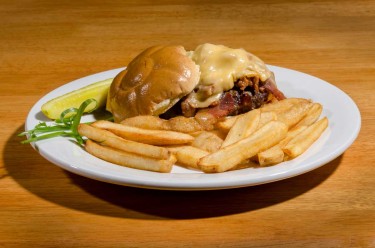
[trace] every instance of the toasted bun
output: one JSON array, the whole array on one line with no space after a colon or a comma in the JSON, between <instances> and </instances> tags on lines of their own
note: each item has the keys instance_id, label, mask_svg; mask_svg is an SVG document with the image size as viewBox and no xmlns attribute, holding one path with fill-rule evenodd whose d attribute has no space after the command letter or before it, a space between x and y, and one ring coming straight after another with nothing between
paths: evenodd
<instances>
[{"instance_id":1,"label":"toasted bun","mask_svg":"<svg viewBox=\"0 0 375 248\"><path fill-rule=\"evenodd\" d=\"M139 115L159 115L165 112L175 104L180 99L189 93L195 88L199 81L200 77L199 67L186 55L185 49L181 46L155 46L147 49L130 62L126 69L118 74L114 79L109 91L107 103L107 109L113 114L115 122L119 122L126 118Z\"/></svg>"}]
</instances>

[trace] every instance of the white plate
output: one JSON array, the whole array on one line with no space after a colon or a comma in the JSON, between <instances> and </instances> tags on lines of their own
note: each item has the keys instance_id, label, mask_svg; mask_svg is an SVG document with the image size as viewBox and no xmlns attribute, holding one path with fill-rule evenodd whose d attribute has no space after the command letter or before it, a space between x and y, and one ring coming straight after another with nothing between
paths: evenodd
<instances>
[{"instance_id":1,"label":"white plate","mask_svg":"<svg viewBox=\"0 0 375 248\"><path fill-rule=\"evenodd\" d=\"M43 157L64 169L89 178L116 184L147 188L178 190L201 190L231 188L249 186L267 183L292 177L315 169L327 163L342 154L352 143L356 138L359 132L361 124L360 112L351 98L338 88L320 79L297 71L273 66L269 66L276 76L278 87L289 97L297 97L308 98L320 103L324 106L323 115L329 118L329 127L323 134L317 142L312 145L306 152L296 159L270 167L262 168L250 168L216 174L207 174L174 166L172 172L167 174L144 171L119 166L99 159L87 153L80 147L66 138L57 138L35 142L33 146ZM26 130L31 129L41 121L48 121L40 111L42 104L53 98L97 81L114 77L122 68L96 74L79 79L58 88L41 98L32 108L26 120ZM95 118L91 115L84 117L83 121L90 121Z\"/></svg>"}]
</instances>

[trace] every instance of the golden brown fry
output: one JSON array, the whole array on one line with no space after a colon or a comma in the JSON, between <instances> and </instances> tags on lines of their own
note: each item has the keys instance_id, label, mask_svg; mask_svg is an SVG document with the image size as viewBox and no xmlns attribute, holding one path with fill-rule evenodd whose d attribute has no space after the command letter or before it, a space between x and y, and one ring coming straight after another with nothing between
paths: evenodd
<instances>
[{"instance_id":1,"label":"golden brown fry","mask_svg":"<svg viewBox=\"0 0 375 248\"><path fill-rule=\"evenodd\" d=\"M290 130L288 132L285 138L283 140L282 139L278 145L281 149L282 148L292 139L308 127L306 126L301 126L297 127L294 127Z\"/></svg>"},{"instance_id":2,"label":"golden brown fry","mask_svg":"<svg viewBox=\"0 0 375 248\"><path fill-rule=\"evenodd\" d=\"M323 109L321 104L317 103L313 103L313 104L307 112L305 117L296 124L293 128L301 126L309 126L318 120L320 115L321 115L322 109Z\"/></svg>"},{"instance_id":3,"label":"golden brown fry","mask_svg":"<svg viewBox=\"0 0 375 248\"><path fill-rule=\"evenodd\" d=\"M234 124L238 117L242 116L240 115L236 115L238 116L233 116L227 117L223 120L219 121L216 125L216 128L224 132L229 132L230 129Z\"/></svg>"},{"instance_id":4,"label":"golden brown fry","mask_svg":"<svg viewBox=\"0 0 375 248\"><path fill-rule=\"evenodd\" d=\"M204 132L207 132L205 131L197 131L195 132L189 133L189 135L193 136L195 139L197 137Z\"/></svg>"},{"instance_id":5,"label":"golden brown fry","mask_svg":"<svg viewBox=\"0 0 375 248\"><path fill-rule=\"evenodd\" d=\"M260 117L259 123L257 129L261 128L262 127L266 124L271 121L277 120L277 114L276 116L275 112L271 111L269 112L261 112Z\"/></svg>"},{"instance_id":6,"label":"golden brown fry","mask_svg":"<svg viewBox=\"0 0 375 248\"><path fill-rule=\"evenodd\" d=\"M169 160L157 160L152 158L148 158L131 153L128 153L123 151L100 145L91 140L87 140L85 147L86 151L95 156L106 161L116 164L132 168L151 171L160 172L171 172L172 166L176 161L175 155L170 156Z\"/></svg>"},{"instance_id":7,"label":"golden brown fry","mask_svg":"<svg viewBox=\"0 0 375 248\"><path fill-rule=\"evenodd\" d=\"M183 116L179 116L172 118L165 122L168 129L169 130L180 132L187 133L195 132L203 130L202 126L201 126L197 120L193 117L188 118Z\"/></svg>"},{"instance_id":8,"label":"golden brown fry","mask_svg":"<svg viewBox=\"0 0 375 248\"><path fill-rule=\"evenodd\" d=\"M235 166L231 169L229 170L238 170L248 168L258 168L259 166L259 164L255 162L250 159L246 159L248 160L243 161L237 165Z\"/></svg>"},{"instance_id":9,"label":"golden brown fry","mask_svg":"<svg viewBox=\"0 0 375 248\"><path fill-rule=\"evenodd\" d=\"M283 147L292 139L305 129L308 128L305 126L299 126L301 127L294 128L291 130L289 130L285 138L282 140L276 145L262 152L258 153L256 160L261 166L266 166L276 164L281 162L287 159L287 157L282 150Z\"/></svg>"},{"instance_id":10,"label":"golden brown fry","mask_svg":"<svg viewBox=\"0 0 375 248\"><path fill-rule=\"evenodd\" d=\"M282 122L284 123L290 128L292 127L302 119L307 113L309 109L312 105L312 103L308 101L304 102L302 102L297 105L294 105L290 108L282 112L278 111L277 113L276 111L277 116L277 120Z\"/></svg>"},{"instance_id":11,"label":"golden brown fry","mask_svg":"<svg viewBox=\"0 0 375 248\"><path fill-rule=\"evenodd\" d=\"M121 124L129 126L141 128L145 129L160 130L168 130L168 128L166 124L167 121L156 116L146 115L142 115L144 116L137 116L124 119L121 123Z\"/></svg>"},{"instance_id":12,"label":"golden brown fry","mask_svg":"<svg viewBox=\"0 0 375 248\"><path fill-rule=\"evenodd\" d=\"M155 145L174 145L185 144L193 141L195 138L187 134L178 132L161 130L150 130L127 126L126 125L118 124L112 122L106 121L100 120L102 121L97 121L90 125L99 128L106 129L123 138L148 144Z\"/></svg>"},{"instance_id":13,"label":"golden brown fry","mask_svg":"<svg viewBox=\"0 0 375 248\"><path fill-rule=\"evenodd\" d=\"M308 127L287 143L283 149L284 153L287 155L289 159L292 159L298 156L307 150L321 135L328 125L328 120L325 116L324 118L316 122L310 126Z\"/></svg>"},{"instance_id":14,"label":"golden brown fry","mask_svg":"<svg viewBox=\"0 0 375 248\"><path fill-rule=\"evenodd\" d=\"M198 165L199 159L209 154L209 152L202 150L192 146L178 146L174 147L168 147L168 151L169 150L176 156L177 160L177 164L187 167L198 169L199 169Z\"/></svg>"},{"instance_id":15,"label":"golden brown fry","mask_svg":"<svg viewBox=\"0 0 375 248\"><path fill-rule=\"evenodd\" d=\"M276 145L262 152L258 153L257 158L258 162L260 166L265 166L272 165L283 162L284 157L284 153L282 149L281 149L279 145Z\"/></svg>"},{"instance_id":16,"label":"golden brown fry","mask_svg":"<svg viewBox=\"0 0 375 248\"><path fill-rule=\"evenodd\" d=\"M79 134L97 142L103 145L118 149L124 151L153 158L160 159L168 159L171 155L169 151L165 148L137 142L133 141L126 140L108 131L104 130L85 124L79 124L78 129Z\"/></svg>"},{"instance_id":17,"label":"golden brown fry","mask_svg":"<svg viewBox=\"0 0 375 248\"><path fill-rule=\"evenodd\" d=\"M224 140L227 134L228 133L222 132L223 131L216 129L212 129L214 130L206 131L199 131L190 133L188 134L196 138L197 137L203 133L208 132L219 137L220 139Z\"/></svg>"},{"instance_id":18,"label":"golden brown fry","mask_svg":"<svg viewBox=\"0 0 375 248\"><path fill-rule=\"evenodd\" d=\"M224 140L227 134L228 133L222 132L223 131L216 129L214 129L206 132L209 132L217 136L222 140Z\"/></svg>"},{"instance_id":19,"label":"golden brown fry","mask_svg":"<svg viewBox=\"0 0 375 248\"><path fill-rule=\"evenodd\" d=\"M229 131L221 147L225 147L251 135L257 128L259 123L260 117L260 111L261 110L257 109L248 112L238 117L235 122L231 129Z\"/></svg>"},{"instance_id":20,"label":"golden brown fry","mask_svg":"<svg viewBox=\"0 0 375 248\"><path fill-rule=\"evenodd\" d=\"M211 153L216 151L222 146L223 140L215 134L211 132L205 131L204 131L200 133L200 134L196 136L194 140L191 144L191 146L207 151Z\"/></svg>"},{"instance_id":21,"label":"golden brown fry","mask_svg":"<svg viewBox=\"0 0 375 248\"><path fill-rule=\"evenodd\" d=\"M281 113L285 112L292 107L297 105L311 103L311 101L307 99L301 98L289 98L271 103L265 105L260 108L261 114L261 122L260 120L261 125L259 126L262 126L269 121L274 120L276 120L276 116L273 114ZM216 123L215 127L220 130L224 132L228 132L233 125L237 118L245 114L239 114L241 115L233 116L229 116L222 120L217 123ZM276 112L272 114L266 112ZM267 114L263 116L263 113L267 113Z\"/></svg>"},{"instance_id":22,"label":"golden brown fry","mask_svg":"<svg viewBox=\"0 0 375 248\"><path fill-rule=\"evenodd\" d=\"M311 102L310 100L302 98L288 98L283 100L268 104L265 105L260 108L261 112L266 112L273 111L277 113L280 112L284 112L290 108L297 105L309 103Z\"/></svg>"},{"instance_id":23,"label":"golden brown fry","mask_svg":"<svg viewBox=\"0 0 375 248\"><path fill-rule=\"evenodd\" d=\"M246 114L247 113L235 116L232 116L228 117L221 121L220 121L216 124L216 128L221 131L227 134L232 127L237 119L242 116ZM277 120L277 115L272 111L263 112L261 111L258 129L267 123L273 120Z\"/></svg>"},{"instance_id":24,"label":"golden brown fry","mask_svg":"<svg viewBox=\"0 0 375 248\"><path fill-rule=\"evenodd\" d=\"M158 130L167 130L179 132L187 133L196 132L204 129L194 117L187 118L189 117L180 116L174 117L168 120L162 119L156 116L150 116L144 115L146 116L137 116L125 119L121 123L121 124L129 126L141 128L145 129Z\"/></svg>"},{"instance_id":25,"label":"golden brown fry","mask_svg":"<svg viewBox=\"0 0 375 248\"><path fill-rule=\"evenodd\" d=\"M287 127L284 123L277 121L271 121L248 137L226 147L220 149L214 153L204 157L200 160L198 164L201 169L205 172L209 173L216 172L221 172L226 171L231 169L243 161L270 147L274 146L276 144L286 136L287 132Z\"/></svg>"}]
</instances>

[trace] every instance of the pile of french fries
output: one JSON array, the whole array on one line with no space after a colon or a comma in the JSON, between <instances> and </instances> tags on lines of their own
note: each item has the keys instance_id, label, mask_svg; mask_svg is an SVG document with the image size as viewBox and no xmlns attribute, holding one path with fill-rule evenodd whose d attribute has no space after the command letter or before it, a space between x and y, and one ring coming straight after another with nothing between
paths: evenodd
<instances>
[{"instance_id":1,"label":"pile of french fries","mask_svg":"<svg viewBox=\"0 0 375 248\"><path fill-rule=\"evenodd\" d=\"M228 117L217 122L213 130L206 130L193 118L178 117L166 120L153 116L137 116L125 120L120 124L102 120L89 124L80 124L78 128L79 134L87 138L85 146L86 151L95 156L112 163L138 169L159 172L170 172L174 165L178 165L208 173L222 172L252 166L271 166L294 158L305 152L321 135L328 125L328 121L326 117L319 119L322 111L322 105L303 98L288 98L238 116Z\"/></svg>"}]
</instances>

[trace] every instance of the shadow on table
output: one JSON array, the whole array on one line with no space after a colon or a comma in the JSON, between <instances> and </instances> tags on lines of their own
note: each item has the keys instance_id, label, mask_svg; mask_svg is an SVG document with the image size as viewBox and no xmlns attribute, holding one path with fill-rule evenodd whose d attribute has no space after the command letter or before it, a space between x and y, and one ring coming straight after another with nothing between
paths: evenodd
<instances>
[{"instance_id":1,"label":"shadow on table","mask_svg":"<svg viewBox=\"0 0 375 248\"><path fill-rule=\"evenodd\" d=\"M257 186L234 189L207 191L166 191L141 189L110 184L86 178L60 169L44 159L28 145L23 145L19 143L22 139L16 136L24 127L20 127L10 138L5 145L3 153L5 168L8 174L4 175L0 179L10 176L20 185L32 193L44 199L68 208L99 215L128 218L143 219L159 219L163 218L182 219L204 218L228 215L264 208L290 200L316 187L334 173L341 161L342 156L315 170L293 178Z\"/></svg>"}]
</instances>

